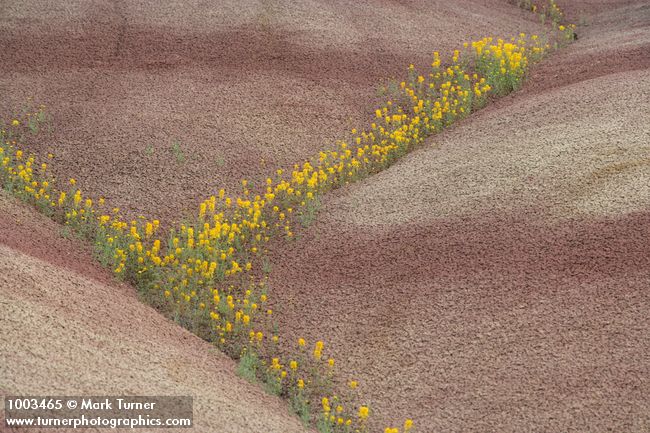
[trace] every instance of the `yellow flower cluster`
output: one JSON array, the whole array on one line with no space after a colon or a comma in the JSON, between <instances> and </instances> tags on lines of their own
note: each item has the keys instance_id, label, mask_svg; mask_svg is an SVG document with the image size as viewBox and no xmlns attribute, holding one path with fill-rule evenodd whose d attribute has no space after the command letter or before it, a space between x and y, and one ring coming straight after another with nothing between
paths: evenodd
<instances>
[{"instance_id":1,"label":"yellow flower cluster","mask_svg":"<svg viewBox=\"0 0 650 433\"><path fill-rule=\"evenodd\" d=\"M472 43L471 48L475 55L475 68L482 76L486 77L489 86L499 95L504 95L520 87L530 62L535 62L542 58L546 51L550 48L549 44L541 44L538 36L534 35L529 38L522 32L518 39L512 38L508 42L498 38L495 44L492 38L488 38Z\"/></svg>"},{"instance_id":2,"label":"yellow flower cluster","mask_svg":"<svg viewBox=\"0 0 650 433\"><path fill-rule=\"evenodd\" d=\"M81 192L75 179L69 179L67 191L56 190L47 172L47 162L38 166L33 155L27 156L11 142L4 130L0 135L1 185L21 199L32 203L76 232L94 240L99 259L106 265L112 267L116 275L132 279L154 304L166 311L198 335L216 342L224 351L237 358L245 350L268 356L271 362L262 361L265 380L274 386L278 394L302 402L317 401L320 395L331 392L331 378L334 373L335 360L324 356L324 343L317 340L310 355L304 338L298 341L298 356L285 364L275 354L280 338L267 330L272 328L267 322L273 311L267 308L266 277L254 278L251 263L263 248L263 243L270 239L263 229L268 227L254 205L243 199L229 200L223 191L207 200L200 206L198 222L182 225L178 231L171 230L168 244L164 247L159 237L160 221L141 218L126 222L117 207L107 213L104 199L94 201ZM336 426L350 427L356 423L345 408L353 405L351 397L333 397ZM350 390L356 389L357 381L351 381ZM233 209L227 218L226 209ZM259 204L260 197L252 199Z\"/></svg>"}]
</instances>

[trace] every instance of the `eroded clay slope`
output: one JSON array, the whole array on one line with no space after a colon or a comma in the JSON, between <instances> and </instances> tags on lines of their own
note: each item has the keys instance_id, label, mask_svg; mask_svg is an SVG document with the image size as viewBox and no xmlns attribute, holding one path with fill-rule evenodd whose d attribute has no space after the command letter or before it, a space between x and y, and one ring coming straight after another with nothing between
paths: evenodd
<instances>
[{"instance_id":1,"label":"eroded clay slope","mask_svg":"<svg viewBox=\"0 0 650 433\"><path fill-rule=\"evenodd\" d=\"M61 227L2 193L0 197L0 341L0 395L189 395L194 397L194 430L209 432L306 432L295 417L289 414L285 403L235 375L235 363L208 344L164 318L138 300L132 288L112 282L109 274L97 268L81 243L60 237Z\"/></svg>"},{"instance_id":2,"label":"eroded clay slope","mask_svg":"<svg viewBox=\"0 0 650 433\"><path fill-rule=\"evenodd\" d=\"M24 105L28 96L46 105L52 119L53 134L35 142L32 150L57 155L51 167L60 178L76 177L84 189L126 210L165 220L181 220L186 210L195 211L198 203L223 187L236 188L243 177L263 180L278 168L289 166L332 146L352 128L361 128L374 111L378 86L391 76L403 77L409 64L429 65L434 49L449 55L464 42L489 35L504 36L543 31L538 19L503 0L371 1L367 2L299 0L229 1L66 1L64 5L45 1L10 1L0 3L0 45L4 59L0 65L0 90L4 96L1 112Z\"/></svg>"},{"instance_id":3,"label":"eroded clay slope","mask_svg":"<svg viewBox=\"0 0 650 433\"><path fill-rule=\"evenodd\" d=\"M386 171L334 194L325 204L316 223L288 248L274 251L274 295L285 330L293 337L323 338L333 350L341 370L359 378L371 404L385 423L412 415L420 432L457 431L539 431L642 432L650 430L650 290L650 64L650 6L640 3L591 17L591 26L579 29L580 39L565 51L546 60L527 88L440 135ZM618 54L616 63L605 57Z\"/></svg>"}]
</instances>

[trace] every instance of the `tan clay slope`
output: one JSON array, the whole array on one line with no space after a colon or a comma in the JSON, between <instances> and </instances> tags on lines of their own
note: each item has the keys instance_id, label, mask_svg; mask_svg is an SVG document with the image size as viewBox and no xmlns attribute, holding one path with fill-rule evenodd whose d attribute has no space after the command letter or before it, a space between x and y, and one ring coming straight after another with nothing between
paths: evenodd
<instances>
[{"instance_id":1,"label":"tan clay slope","mask_svg":"<svg viewBox=\"0 0 650 433\"><path fill-rule=\"evenodd\" d=\"M58 237L60 227L2 193L0 199L0 304L0 395L190 395L194 397L194 432L305 432L298 420L289 414L286 404L236 376L234 363L226 356L141 303L130 288L108 282L107 274L95 269L79 243ZM70 269L79 261L86 269Z\"/></svg>"},{"instance_id":2,"label":"tan clay slope","mask_svg":"<svg viewBox=\"0 0 650 433\"><path fill-rule=\"evenodd\" d=\"M543 31L532 15L502 0L319 1L314 0L142 1L77 0L64 2L11 0L0 2L0 44L3 60L0 64L1 112L23 104L28 96L46 104L53 117L54 136L39 140L33 148L43 154L51 152L58 156L52 167L61 178L76 177L87 191L107 197L117 206L165 219L180 219L185 208L194 212L199 202L222 187L237 187L242 177L265 178L281 166L293 165L344 138L347 130L367 124L363 120L374 111L374 101L379 84L390 76L403 76L409 63L430 64L434 49L448 54L464 42L489 35L500 36ZM178 162L171 141L178 140L187 162Z\"/></svg>"},{"instance_id":3,"label":"tan clay slope","mask_svg":"<svg viewBox=\"0 0 650 433\"><path fill-rule=\"evenodd\" d=\"M295 337L323 338L335 350L338 368L360 378L369 401L384 422L412 415L420 432L458 431L543 432L590 431L648 432L650 426L650 197L650 69L634 70L627 61L625 44L637 44L645 54L650 53L650 7L641 4L597 17L572 48L575 70L592 69L596 78L565 81L562 77L571 58L561 54L548 60L539 79L556 80L560 87L528 89L427 142L428 146L408 156L388 170L339 192L324 205L318 222L287 250L276 251L273 262L274 296L284 329ZM598 63L582 64L593 50L611 53L619 47L619 73L598 73ZM612 16L638 26L629 31L623 22L611 23Z\"/></svg>"}]
</instances>

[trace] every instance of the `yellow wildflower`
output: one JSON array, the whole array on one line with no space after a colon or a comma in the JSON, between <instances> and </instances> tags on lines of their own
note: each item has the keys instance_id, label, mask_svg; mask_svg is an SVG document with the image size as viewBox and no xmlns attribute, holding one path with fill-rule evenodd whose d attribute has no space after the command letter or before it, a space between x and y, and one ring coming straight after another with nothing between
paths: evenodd
<instances>
[{"instance_id":1,"label":"yellow wildflower","mask_svg":"<svg viewBox=\"0 0 650 433\"><path fill-rule=\"evenodd\" d=\"M358 415L358 416L362 421L367 419L369 415L369 408L366 406L362 406L359 408Z\"/></svg>"}]
</instances>

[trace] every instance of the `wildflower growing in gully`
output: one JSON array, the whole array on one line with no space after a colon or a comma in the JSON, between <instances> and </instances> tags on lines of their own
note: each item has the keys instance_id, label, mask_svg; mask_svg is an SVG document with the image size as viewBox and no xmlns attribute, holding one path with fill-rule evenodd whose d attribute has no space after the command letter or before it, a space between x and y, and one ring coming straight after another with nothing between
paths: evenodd
<instances>
[{"instance_id":1,"label":"wildflower growing in gully","mask_svg":"<svg viewBox=\"0 0 650 433\"><path fill-rule=\"evenodd\" d=\"M352 129L349 137L287 171L278 168L257 190L246 180L241 181L241 194L229 196L223 188L200 204L194 220L160 233L161 221L142 218L125 221L119 208L109 208L104 199L94 200L79 189L74 178L69 180L65 190L58 190L49 174L48 164L38 164L34 156L27 155L10 141L8 128L0 132L0 182L4 187L93 241L100 261L119 277L132 281L149 301L203 338L213 341L222 351L236 358L248 353L265 367L255 369L259 379L268 380L277 392L311 411L318 411L318 404L311 408L308 402L320 402L323 412L319 419L332 432L365 431L371 412L367 405L356 406L358 386L356 379L349 381L344 395L335 395L331 380L336 361L326 352L323 341L317 341L310 354L305 338L298 338L291 361L285 362L279 355L279 336L274 332L272 310L268 306L268 276L263 272L268 241L281 236L292 240L296 223L309 221L320 196L330 190L383 170L426 138L483 106L491 96L497 96L519 88L531 64L539 60L550 48L549 43L523 33L509 40L488 38L466 44L451 55L451 63L445 65L439 53L434 53L430 70L422 73L409 66L406 77L383 105L375 109L373 121L363 129ZM10 122L13 129L24 128L27 122L15 119ZM573 27L562 24L555 28L566 35ZM403 431L413 430L413 420L404 421ZM548 11L560 17L556 4L552 1ZM398 428L390 427L385 430L394 433Z\"/></svg>"}]
</instances>

